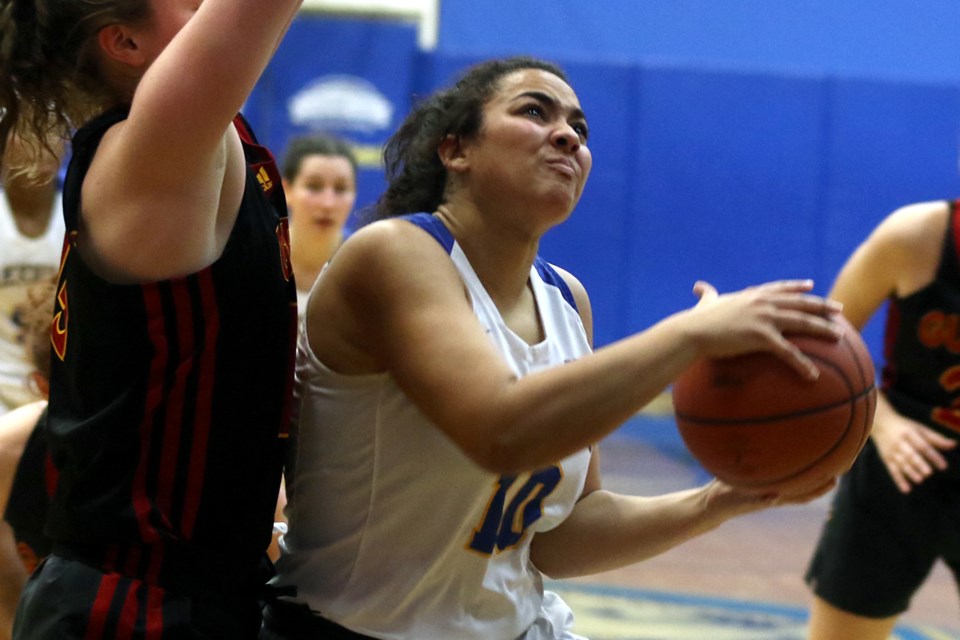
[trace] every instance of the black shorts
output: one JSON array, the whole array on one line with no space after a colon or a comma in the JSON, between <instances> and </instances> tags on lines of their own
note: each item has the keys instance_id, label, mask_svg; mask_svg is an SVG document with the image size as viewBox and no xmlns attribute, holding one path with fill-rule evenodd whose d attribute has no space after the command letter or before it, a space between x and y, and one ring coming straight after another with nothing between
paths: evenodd
<instances>
[{"instance_id":1,"label":"black shorts","mask_svg":"<svg viewBox=\"0 0 960 640\"><path fill-rule=\"evenodd\" d=\"M842 478L829 515L806 575L806 580L816 595L837 608L858 615L873 618L884 618L900 614L908 609L911 598L928 576L938 558L943 559L957 579L960 568L960 460L953 449L948 456L950 467L946 472L937 472L906 495L898 492L871 439L861 453L851 471Z\"/></svg>"},{"instance_id":2,"label":"black shorts","mask_svg":"<svg viewBox=\"0 0 960 640\"><path fill-rule=\"evenodd\" d=\"M171 592L116 573L105 573L81 562L52 555L43 562L29 579L22 594L14 625L14 638L20 640L49 640L139 638L150 640L253 640L257 637L261 623L260 605L256 599L231 600L229 605L222 602L202 600Z\"/></svg>"},{"instance_id":3,"label":"black shorts","mask_svg":"<svg viewBox=\"0 0 960 640\"><path fill-rule=\"evenodd\" d=\"M377 640L349 630L312 612L307 605L278 600L269 604L264 608L263 623L260 640L313 640L321 638L325 640Z\"/></svg>"}]
</instances>

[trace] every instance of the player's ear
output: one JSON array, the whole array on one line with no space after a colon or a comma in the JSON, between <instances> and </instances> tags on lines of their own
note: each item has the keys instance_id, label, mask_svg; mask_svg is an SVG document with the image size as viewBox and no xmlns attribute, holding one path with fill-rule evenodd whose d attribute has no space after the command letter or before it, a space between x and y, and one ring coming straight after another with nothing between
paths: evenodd
<instances>
[{"instance_id":1,"label":"player's ear","mask_svg":"<svg viewBox=\"0 0 960 640\"><path fill-rule=\"evenodd\" d=\"M146 62L146 57L133 31L127 25L113 24L103 27L97 34L97 41L101 50L109 59L134 67L143 66Z\"/></svg>"},{"instance_id":2,"label":"player's ear","mask_svg":"<svg viewBox=\"0 0 960 640\"><path fill-rule=\"evenodd\" d=\"M448 171L459 173L465 172L468 166L467 158L461 136L449 134L441 140L437 148L437 152L441 162Z\"/></svg>"}]
</instances>

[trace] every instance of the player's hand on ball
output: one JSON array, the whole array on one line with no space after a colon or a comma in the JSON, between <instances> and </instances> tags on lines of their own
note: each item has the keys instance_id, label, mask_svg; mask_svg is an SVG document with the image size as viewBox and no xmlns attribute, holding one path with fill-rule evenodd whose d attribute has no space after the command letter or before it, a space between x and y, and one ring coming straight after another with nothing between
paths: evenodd
<instances>
[{"instance_id":1,"label":"player's hand on ball","mask_svg":"<svg viewBox=\"0 0 960 640\"><path fill-rule=\"evenodd\" d=\"M784 496L774 493L750 491L736 488L718 479L712 480L705 488L707 495L708 505L712 508L722 510L729 518L775 506L791 504L802 504L821 497L833 489L837 483L837 478L833 477L827 479L822 483L800 493Z\"/></svg>"},{"instance_id":2,"label":"player's hand on ball","mask_svg":"<svg viewBox=\"0 0 960 640\"><path fill-rule=\"evenodd\" d=\"M806 378L816 379L819 373L814 363L786 338L784 334L803 334L835 341L842 335L842 329L830 318L840 311L840 305L834 301L808 293L814 285L810 280L787 280L768 283L721 296L711 284L701 281L695 284L694 291L701 299L689 312L691 321L690 331L701 356L721 358L757 351L768 351L781 358Z\"/></svg>"}]
</instances>

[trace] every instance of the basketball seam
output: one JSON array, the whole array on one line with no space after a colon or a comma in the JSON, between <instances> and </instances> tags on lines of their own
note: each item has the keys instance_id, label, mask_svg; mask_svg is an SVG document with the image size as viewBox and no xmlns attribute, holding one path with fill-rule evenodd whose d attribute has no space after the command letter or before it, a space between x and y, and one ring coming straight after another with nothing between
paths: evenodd
<instances>
[{"instance_id":1,"label":"basketball seam","mask_svg":"<svg viewBox=\"0 0 960 640\"><path fill-rule=\"evenodd\" d=\"M676 417L686 421L701 424L709 424L731 426L789 419L801 417L827 410L837 408L856 401L872 393L876 385L872 385L858 393L831 404L823 405L813 408L753 418L705 418L683 413L675 413Z\"/></svg>"}]
</instances>

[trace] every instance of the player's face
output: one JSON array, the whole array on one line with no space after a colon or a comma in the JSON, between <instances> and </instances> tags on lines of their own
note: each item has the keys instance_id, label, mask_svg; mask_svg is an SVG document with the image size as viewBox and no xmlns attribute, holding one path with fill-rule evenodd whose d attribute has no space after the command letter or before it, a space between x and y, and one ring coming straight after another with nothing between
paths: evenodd
<instances>
[{"instance_id":1,"label":"player's face","mask_svg":"<svg viewBox=\"0 0 960 640\"><path fill-rule=\"evenodd\" d=\"M318 231L337 231L342 228L354 205L356 197L356 182L352 166L348 159L341 156L309 155L302 159L299 172L293 180L284 186L292 224L298 230L309 228Z\"/></svg>"},{"instance_id":2,"label":"player's face","mask_svg":"<svg viewBox=\"0 0 960 640\"><path fill-rule=\"evenodd\" d=\"M592 157L587 145L587 125L577 95L567 83L551 73L538 69L527 69L514 72L503 77L497 90L484 108L482 129L476 140L470 143L470 172L489 193L508 194L522 202L545 205L551 211L566 217L573 209L580 197L592 166Z\"/></svg>"}]
</instances>

